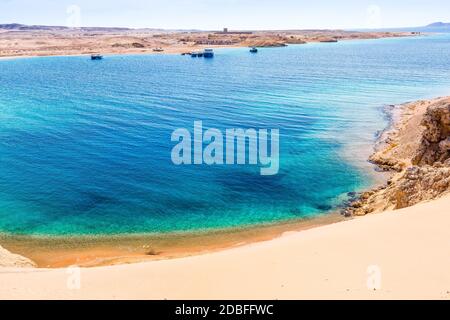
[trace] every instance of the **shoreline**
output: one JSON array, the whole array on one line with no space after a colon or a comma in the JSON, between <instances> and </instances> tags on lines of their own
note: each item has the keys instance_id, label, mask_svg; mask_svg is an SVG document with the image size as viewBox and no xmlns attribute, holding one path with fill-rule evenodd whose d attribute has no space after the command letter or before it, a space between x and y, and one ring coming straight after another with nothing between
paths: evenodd
<instances>
[{"instance_id":1,"label":"shoreline","mask_svg":"<svg viewBox=\"0 0 450 320\"><path fill-rule=\"evenodd\" d=\"M341 210L322 214L318 216L303 219L240 227L189 232L158 234L141 234L101 236L46 236L10 235L0 234L0 244L7 250L31 260L38 268L60 268L76 264L82 267L95 267L109 265L136 263L146 261L168 260L192 256L202 255L280 238L286 233L303 231L313 228L340 222L355 216L359 216L391 210L395 208L384 193L395 185L391 181L400 180L405 171L407 166L403 164L402 170L396 169L397 163L405 160L397 159L399 155L393 155L387 162L385 158L386 149L392 152L392 145L400 143L395 139L402 135L400 128L405 126L410 119L423 117L428 106L448 98L437 98L432 100L412 102L396 106L386 106L384 111L389 119L389 124L379 135L373 147L374 152L370 160L374 169L378 168L381 172L373 173L379 177L377 184L371 189L354 192L354 196L349 198L347 205ZM419 136L413 138L416 144L412 149L418 148ZM412 125L419 126L416 120ZM426 198L421 200L431 200Z\"/></svg>"},{"instance_id":2,"label":"shoreline","mask_svg":"<svg viewBox=\"0 0 450 320\"><path fill-rule=\"evenodd\" d=\"M246 40L241 42L229 44L199 44L194 42L179 44L175 44L174 39L186 34L182 33L164 34L162 35L168 39L166 44L159 42L153 43L147 39L151 36L156 36L152 33L148 34L94 34L100 41L106 41L105 38L118 38L119 40L130 39L130 41L143 41L146 43L143 49L126 47L130 44L117 47L111 46L104 48L88 50L78 44L74 45L75 49L70 49L49 51L45 47L41 48L39 43L47 41L37 42L24 49L18 48L14 51L23 51L23 53L17 54L8 54L2 46L2 35L5 34L0 32L0 60L7 60L24 58L45 57L64 57L89 56L94 53L100 53L105 56L122 55L179 55L183 53L201 50L207 48L220 49L257 47L267 49L292 45L301 45L315 43L325 43L332 44L336 42L360 40L370 40L425 36L429 33L416 34L409 32L353 32L347 31L343 32L330 30L332 31L324 31L315 37L309 36L307 31L292 31L292 35L288 37L289 32L278 33L270 31L262 32L257 32ZM201 32L189 35L198 41L212 34L207 32ZM58 41L75 41L67 34L61 33L62 39L58 38ZM74 38L80 40L85 40L90 37L85 35ZM160 46L165 51L157 52L152 50ZM22 36L38 34L31 32L24 32ZM219 37L227 39L228 35L224 34ZM55 36L44 33L39 36ZM21 39L14 39L15 43ZM88 39L90 44L92 39Z\"/></svg>"},{"instance_id":3,"label":"shoreline","mask_svg":"<svg viewBox=\"0 0 450 320\"><path fill-rule=\"evenodd\" d=\"M63 236L59 237L47 236L9 235L0 233L0 247L31 260L39 268L60 268L70 266L75 264L82 267L93 267L150 261L167 260L210 253L248 245L255 243L277 239L288 233L301 231L346 220L347 219L337 212L325 213L318 216L291 221L277 222L268 224L190 232L159 234L140 234L101 236Z\"/></svg>"},{"instance_id":4,"label":"shoreline","mask_svg":"<svg viewBox=\"0 0 450 320\"><path fill-rule=\"evenodd\" d=\"M448 250L450 216L447 211L450 206L450 159L447 152L450 148L446 143L450 129L450 97L407 103L390 108L396 113L390 126L379 137L371 161L392 174L386 185L363 193L348 208L354 218L346 219L335 213L335 222L327 219L331 216L325 215L321 225L313 218L308 227L291 225L291 231L283 225L266 233L254 228L255 234L260 237L258 241L249 241L245 232L234 239L234 244L211 248L202 236L198 238L203 246L200 252L176 256L145 259L127 256L116 257L115 261L109 260L99 261L90 268L81 268L81 287L77 290L67 290L68 268L33 268L29 265L0 268L0 298L9 299L242 299L450 299L450 258ZM381 285L376 289L369 287L368 277L374 268L380 272ZM443 153L429 148L431 142L445 148ZM399 189L403 192L412 203L396 195ZM225 231L221 240L231 240ZM428 180L426 185L410 184ZM370 213L363 210L372 206ZM180 252L187 248L184 242ZM406 184L410 189L402 189Z\"/></svg>"},{"instance_id":5,"label":"shoreline","mask_svg":"<svg viewBox=\"0 0 450 320\"><path fill-rule=\"evenodd\" d=\"M171 260L167 260L91 268L36 269L2 268L0 274L0 299L159 299L181 300L220 299L259 299L263 300L286 299L435 299L450 299L450 283L448 246L450 217L446 211L450 204L450 196L423 203L416 206L395 211L390 211L298 232L289 233L275 240L261 242L217 252ZM374 288L369 280L374 271L379 275L380 283ZM78 273L79 287L70 286L71 281Z\"/></svg>"},{"instance_id":6,"label":"shoreline","mask_svg":"<svg viewBox=\"0 0 450 320\"><path fill-rule=\"evenodd\" d=\"M374 151L369 160L383 172L388 174L387 184L374 188L363 193L347 209L346 215L359 216L410 207L422 202L436 199L450 192L450 161L447 157L450 148L447 135L448 126L447 119L450 115L450 97L440 97L430 100L420 100L397 105L388 106L390 115L390 126L382 132L375 146Z\"/></svg>"}]
</instances>

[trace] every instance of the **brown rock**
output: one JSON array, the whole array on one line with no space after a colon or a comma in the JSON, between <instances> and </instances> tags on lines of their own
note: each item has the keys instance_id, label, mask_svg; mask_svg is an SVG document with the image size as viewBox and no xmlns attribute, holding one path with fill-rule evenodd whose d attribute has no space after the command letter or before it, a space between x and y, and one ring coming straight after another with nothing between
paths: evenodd
<instances>
[{"instance_id":1,"label":"brown rock","mask_svg":"<svg viewBox=\"0 0 450 320\"><path fill-rule=\"evenodd\" d=\"M419 165L428 164L430 165L438 161L443 162L450 158L450 102L438 104L429 107L423 119L422 124L425 128L421 144L417 153L412 162Z\"/></svg>"}]
</instances>

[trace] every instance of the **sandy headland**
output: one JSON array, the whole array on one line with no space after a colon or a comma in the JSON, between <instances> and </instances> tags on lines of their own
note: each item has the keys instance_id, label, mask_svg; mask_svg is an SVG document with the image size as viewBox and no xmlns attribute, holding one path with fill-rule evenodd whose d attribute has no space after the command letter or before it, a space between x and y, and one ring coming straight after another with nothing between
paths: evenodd
<instances>
[{"instance_id":1,"label":"sandy headland","mask_svg":"<svg viewBox=\"0 0 450 320\"><path fill-rule=\"evenodd\" d=\"M417 36L417 33L405 32L356 32L337 30L244 31L231 31L224 32L208 31L172 31L148 29L92 28L73 29L61 27L48 27L13 25L0 25L0 57L60 56L65 55L86 55L95 53L108 54L136 54L167 53L177 54L199 50L208 47L214 48L231 47L278 47L293 44L302 44L312 42L326 42L331 43L344 40L390 38L394 37Z\"/></svg>"},{"instance_id":2,"label":"sandy headland","mask_svg":"<svg viewBox=\"0 0 450 320\"><path fill-rule=\"evenodd\" d=\"M173 259L77 269L61 269L31 268L33 262L12 254L5 250L0 250L0 259L8 268L0 268L0 298L59 299L115 299L318 299L450 299L450 256L448 250L450 243L450 213L450 98L439 98L434 100L413 102L398 106L389 106L388 111L392 116L392 126L382 134L371 160L382 170L390 171L391 175L386 184L355 196L354 200L342 213L350 218L323 222L327 225L313 224L304 230L282 226L276 232L256 231L260 238L250 242L246 232L229 247L205 248L203 254ZM118 259L117 263L136 262L140 259ZM78 280L76 288L70 285L75 273ZM225 232L222 240L228 238Z\"/></svg>"}]
</instances>

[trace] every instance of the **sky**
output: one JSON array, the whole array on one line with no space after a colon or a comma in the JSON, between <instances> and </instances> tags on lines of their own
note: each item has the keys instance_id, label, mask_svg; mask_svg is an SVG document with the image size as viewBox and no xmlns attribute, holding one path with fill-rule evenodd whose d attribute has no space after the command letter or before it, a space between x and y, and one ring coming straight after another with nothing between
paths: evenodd
<instances>
[{"instance_id":1,"label":"sky","mask_svg":"<svg viewBox=\"0 0 450 320\"><path fill-rule=\"evenodd\" d=\"M0 23L13 23L73 26L110 26L140 28L188 29L217 30L224 28L244 30L285 29L322 29L383 28L423 26L436 21L450 22L450 0L293 0L0 0Z\"/></svg>"}]
</instances>

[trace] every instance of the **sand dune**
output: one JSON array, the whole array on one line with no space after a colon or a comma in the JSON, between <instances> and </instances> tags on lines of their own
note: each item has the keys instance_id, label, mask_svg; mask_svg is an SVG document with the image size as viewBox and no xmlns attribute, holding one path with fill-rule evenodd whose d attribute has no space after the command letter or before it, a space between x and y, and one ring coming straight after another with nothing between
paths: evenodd
<instances>
[{"instance_id":1,"label":"sand dune","mask_svg":"<svg viewBox=\"0 0 450 320\"><path fill-rule=\"evenodd\" d=\"M77 269L0 269L0 298L67 299L134 299L213 299L218 298L231 299L313 299L317 298L334 299L366 298L371 299L446 299L450 298L450 211L450 195L441 199L400 210L367 216L305 231L286 234L282 238L215 253L173 260L158 261L128 265L81 269L78 283Z\"/></svg>"}]
</instances>

